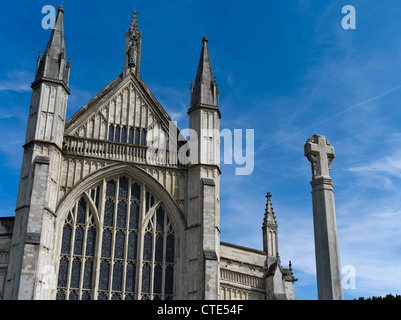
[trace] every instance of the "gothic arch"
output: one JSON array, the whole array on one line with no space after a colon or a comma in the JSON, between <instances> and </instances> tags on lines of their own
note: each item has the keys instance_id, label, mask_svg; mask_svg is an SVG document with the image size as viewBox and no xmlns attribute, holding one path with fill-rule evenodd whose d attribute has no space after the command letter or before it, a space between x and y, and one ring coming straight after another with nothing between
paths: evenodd
<instances>
[{"instance_id":1,"label":"gothic arch","mask_svg":"<svg viewBox=\"0 0 401 320\"><path fill-rule=\"evenodd\" d=\"M185 229L185 220L183 215L175 201L164 187L163 185L145 171L132 164L123 163L125 164L117 164L105 167L98 170L89 175L70 190L61 200L57 207L56 213L57 225L66 218L68 212L73 206L76 200L86 191L104 179L108 179L118 175L122 175L126 174L146 184L152 190L154 195L159 199L161 199L166 206L171 215L172 220L175 228L178 228L182 233Z\"/></svg>"},{"instance_id":2,"label":"gothic arch","mask_svg":"<svg viewBox=\"0 0 401 320\"><path fill-rule=\"evenodd\" d=\"M179 290L184 259L180 258L185 249L184 244L185 221L181 212L174 200L163 186L146 172L131 164L116 164L99 170L90 175L73 188L61 201L56 212L56 245L54 253L56 264L57 275L63 275L62 282L67 285L59 285L54 290L53 297L64 299L74 293L71 298L84 298L97 299L103 298L110 299L122 299L126 298L143 299L169 299L180 296ZM116 227L117 221L110 225L106 224L106 203L113 202L114 219L118 218L118 209L123 202L123 206L131 206L135 203L140 218L135 228L131 226L128 216L125 214L124 227ZM86 239L96 237L95 244L90 247L96 246L96 252L89 257L85 256L85 249L81 249L82 256L75 253L75 232L78 228L81 234L82 247L86 248L87 244ZM129 183L130 196L125 196L128 200L120 199L119 193L115 192L115 198L107 199L107 189L114 184L120 185L123 180ZM128 261L128 253L117 257L117 234L121 235L123 251L128 252L135 242L134 257ZM135 275L129 280L135 283L129 293L125 292L124 284L129 282L124 278L129 265ZM74 282L79 283L79 289L69 289L72 282L73 264L80 265L75 269L79 269L80 278ZM124 269L119 274L123 289L114 289L114 277L113 270ZM103 255L106 231L110 234L107 246L111 249L109 256ZM102 270L103 266L109 280L105 288L101 289ZM141 196L131 200L134 184L141 190ZM86 261L92 261L89 268L91 275L89 280L85 280L84 276L87 272ZM90 290L83 290L83 282L88 286L88 282L92 281ZM84 217L78 226L78 211ZM131 233L135 239L134 242L128 242L131 237ZM101 197L100 205L96 197ZM66 233L69 240L64 239ZM87 235L90 228L91 236ZM69 243L66 249L65 242Z\"/></svg>"}]
</instances>

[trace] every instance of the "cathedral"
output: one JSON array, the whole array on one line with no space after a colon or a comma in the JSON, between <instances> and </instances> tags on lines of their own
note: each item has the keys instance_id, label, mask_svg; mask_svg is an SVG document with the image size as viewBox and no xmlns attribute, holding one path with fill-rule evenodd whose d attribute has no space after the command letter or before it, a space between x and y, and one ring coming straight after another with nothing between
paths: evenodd
<instances>
[{"instance_id":1,"label":"cathedral","mask_svg":"<svg viewBox=\"0 0 401 320\"><path fill-rule=\"evenodd\" d=\"M66 119L67 102L70 94L69 81L71 62L67 60L64 32L64 10L62 6L58 10L56 21L44 53L38 57L30 105L15 217L0 218L0 300L295 300L294 279L291 264L285 269L281 264L278 248L277 224L271 201L271 193L267 194L265 214L261 213L261 222L263 237L263 251L220 241L220 131L219 87L212 73L207 37L203 37L199 63L195 80L191 85L191 96L188 109L189 127L199 135L187 142L140 76L142 38L135 10L131 25L126 33L125 58L123 72L70 118Z\"/></svg>"}]
</instances>

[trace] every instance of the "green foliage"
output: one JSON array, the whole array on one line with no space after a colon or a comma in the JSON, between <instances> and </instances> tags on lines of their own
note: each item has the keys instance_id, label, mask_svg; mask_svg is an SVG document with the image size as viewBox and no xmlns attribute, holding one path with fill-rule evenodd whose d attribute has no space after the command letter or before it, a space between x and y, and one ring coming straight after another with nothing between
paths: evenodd
<instances>
[{"instance_id":1,"label":"green foliage","mask_svg":"<svg viewBox=\"0 0 401 320\"><path fill-rule=\"evenodd\" d=\"M401 300L401 295L395 295L395 296L391 294L388 294L384 297L378 297L374 296L367 298L360 297L358 300L372 301L387 300Z\"/></svg>"}]
</instances>

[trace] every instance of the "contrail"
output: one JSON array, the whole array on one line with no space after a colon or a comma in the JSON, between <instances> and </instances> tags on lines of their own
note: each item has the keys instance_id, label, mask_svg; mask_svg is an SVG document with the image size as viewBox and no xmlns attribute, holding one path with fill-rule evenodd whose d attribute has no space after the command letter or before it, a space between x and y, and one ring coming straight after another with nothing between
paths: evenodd
<instances>
[{"instance_id":1,"label":"contrail","mask_svg":"<svg viewBox=\"0 0 401 320\"><path fill-rule=\"evenodd\" d=\"M397 86L384 92L362 102L353 105L325 119L310 125L287 137L278 141L276 141L273 143L265 146L261 146L255 153L256 153L266 148L268 148L289 140L299 135L299 134L316 126L332 120L351 110L355 109L362 106L379 99L391 93L400 89L401 85Z\"/></svg>"}]
</instances>

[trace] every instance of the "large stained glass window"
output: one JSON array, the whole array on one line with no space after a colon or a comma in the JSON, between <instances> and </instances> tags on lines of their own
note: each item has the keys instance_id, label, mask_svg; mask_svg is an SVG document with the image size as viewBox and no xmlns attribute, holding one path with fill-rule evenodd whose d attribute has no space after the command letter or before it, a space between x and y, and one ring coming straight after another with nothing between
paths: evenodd
<instances>
[{"instance_id":1,"label":"large stained glass window","mask_svg":"<svg viewBox=\"0 0 401 320\"><path fill-rule=\"evenodd\" d=\"M90 209L84 197L82 197L76 204L74 208L69 213L65 222L63 230L59 269L57 299L63 300L67 299L72 300L86 300L91 298L93 289L92 286L97 230L93 213Z\"/></svg>"},{"instance_id":2,"label":"large stained glass window","mask_svg":"<svg viewBox=\"0 0 401 320\"><path fill-rule=\"evenodd\" d=\"M173 227L161 201L157 199L141 185L129 178L123 176L115 179L106 180L83 195L76 203L65 220L61 242L57 295L57 300L79 300L92 299L97 300L172 299L174 294L175 239Z\"/></svg>"}]
</instances>

